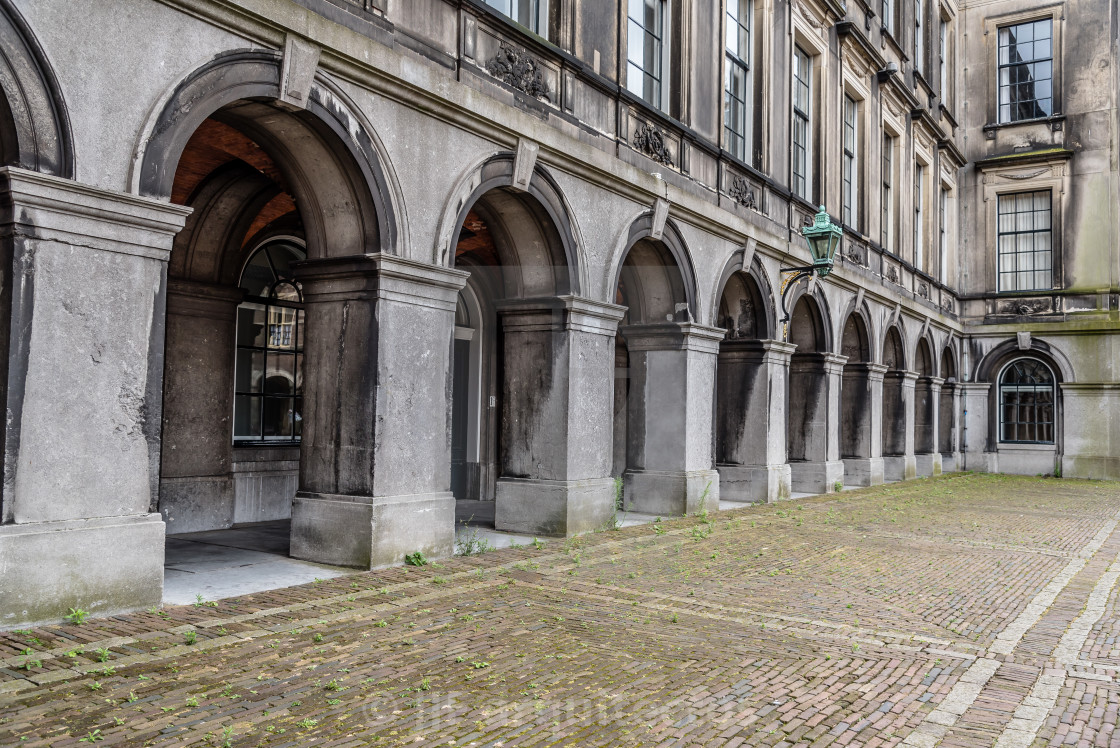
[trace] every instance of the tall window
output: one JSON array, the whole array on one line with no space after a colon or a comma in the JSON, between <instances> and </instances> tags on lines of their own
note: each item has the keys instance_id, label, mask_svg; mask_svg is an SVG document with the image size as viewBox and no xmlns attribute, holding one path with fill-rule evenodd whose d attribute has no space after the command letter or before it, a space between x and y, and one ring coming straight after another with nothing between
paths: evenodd
<instances>
[{"instance_id":1,"label":"tall window","mask_svg":"<svg viewBox=\"0 0 1120 748\"><path fill-rule=\"evenodd\" d=\"M945 19L941 19L939 29L939 83L942 102L948 107L951 100L951 83L949 77L949 67L948 63L950 38L949 37L949 21Z\"/></svg>"},{"instance_id":2,"label":"tall window","mask_svg":"<svg viewBox=\"0 0 1120 748\"><path fill-rule=\"evenodd\" d=\"M281 240L265 244L253 254L243 271L240 284L246 299L237 309L234 421L233 439L238 444L298 442L301 436L303 333L304 314L300 286L291 279L290 264L306 258L303 249L290 241Z\"/></svg>"},{"instance_id":3,"label":"tall window","mask_svg":"<svg viewBox=\"0 0 1120 748\"><path fill-rule=\"evenodd\" d=\"M1023 358L1012 362L1002 372L999 381L1000 415L1000 442L1054 444L1054 376L1048 366L1037 359Z\"/></svg>"},{"instance_id":4,"label":"tall window","mask_svg":"<svg viewBox=\"0 0 1120 748\"><path fill-rule=\"evenodd\" d=\"M748 157L748 103L749 97L751 0L728 0L727 9L725 90L725 130L727 150L738 159L746 161Z\"/></svg>"},{"instance_id":5,"label":"tall window","mask_svg":"<svg viewBox=\"0 0 1120 748\"><path fill-rule=\"evenodd\" d=\"M666 34L666 0L628 0L627 61L627 89L656 108L663 108L663 80Z\"/></svg>"},{"instance_id":6,"label":"tall window","mask_svg":"<svg viewBox=\"0 0 1120 748\"><path fill-rule=\"evenodd\" d=\"M894 21L894 10L892 0L882 0L881 7L882 26L887 32L893 36L895 32Z\"/></svg>"},{"instance_id":7,"label":"tall window","mask_svg":"<svg viewBox=\"0 0 1120 748\"><path fill-rule=\"evenodd\" d=\"M799 47L795 47L793 59L793 111L792 134L792 187L795 194L807 200L811 199L811 115L812 58Z\"/></svg>"},{"instance_id":8,"label":"tall window","mask_svg":"<svg viewBox=\"0 0 1120 748\"><path fill-rule=\"evenodd\" d=\"M893 176L893 162L894 140L889 134L884 134L882 158L882 188L881 192L882 214L882 245L885 250L892 251L893 229L894 218L893 203L894 196L892 188Z\"/></svg>"},{"instance_id":9,"label":"tall window","mask_svg":"<svg viewBox=\"0 0 1120 748\"><path fill-rule=\"evenodd\" d=\"M845 95L843 113L843 155L842 168L843 190L843 221L845 225L858 230L859 163L857 158L858 136L858 104L849 96Z\"/></svg>"},{"instance_id":10,"label":"tall window","mask_svg":"<svg viewBox=\"0 0 1120 748\"><path fill-rule=\"evenodd\" d=\"M1052 255L1051 190L998 195L998 291L1017 291L1050 289L1052 285Z\"/></svg>"},{"instance_id":11,"label":"tall window","mask_svg":"<svg viewBox=\"0 0 1120 748\"><path fill-rule=\"evenodd\" d=\"M924 192L923 185L925 174L925 167L919 164L915 164L914 177L914 264L918 269L923 269L924 260L923 207Z\"/></svg>"},{"instance_id":12,"label":"tall window","mask_svg":"<svg viewBox=\"0 0 1120 748\"><path fill-rule=\"evenodd\" d=\"M485 0L486 3L539 36L548 38L547 30L548 0Z\"/></svg>"},{"instance_id":13,"label":"tall window","mask_svg":"<svg viewBox=\"0 0 1120 748\"><path fill-rule=\"evenodd\" d=\"M998 65L999 85L999 122L1010 122L1051 116L1053 109L1052 79L1053 75L1052 18L1000 28Z\"/></svg>"},{"instance_id":14,"label":"tall window","mask_svg":"<svg viewBox=\"0 0 1120 748\"><path fill-rule=\"evenodd\" d=\"M923 14L923 0L915 0L914 39L915 69L924 73L924 56L925 52L924 45Z\"/></svg>"},{"instance_id":15,"label":"tall window","mask_svg":"<svg viewBox=\"0 0 1120 748\"><path fill-rule=\"evenodd\" d=\"M947 278L947 274L948 260L947 256L948 248L948 228L947 223L949 190L944 187L940 189L938 215L939 237L939 280L944 283Z\"/></svg>"}]
</instances>

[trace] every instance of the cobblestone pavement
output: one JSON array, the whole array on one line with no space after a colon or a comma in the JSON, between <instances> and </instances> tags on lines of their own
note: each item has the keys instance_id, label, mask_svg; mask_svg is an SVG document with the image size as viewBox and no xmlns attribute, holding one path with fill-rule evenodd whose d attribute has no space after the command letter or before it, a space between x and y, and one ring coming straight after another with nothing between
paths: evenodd
<instances>
[{"instance_id":1,"label":"cobblestone pavement","mask_svg":"<svg viewBox=\"0 0 1120 748\"><path fill-rule=\"evenodd\" d=\"M1120 669L1120 483L964 475L668 521L414 567L385 570L211 603L0 635L0 745L207 745L261 746L844 745L963 746L1116 745Z\"/></svg>"}]
</instances>

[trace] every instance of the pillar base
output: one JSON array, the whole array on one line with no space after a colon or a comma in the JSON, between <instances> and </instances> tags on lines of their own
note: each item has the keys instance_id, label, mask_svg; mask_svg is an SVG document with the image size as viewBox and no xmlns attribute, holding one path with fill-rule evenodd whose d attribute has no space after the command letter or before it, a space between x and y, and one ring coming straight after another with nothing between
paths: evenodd
<instances>
[{"instance_id":1,"label":"pillar base","mask_svg":"<svg viewBox=\"0 0 1120 748\"><path fill-rule=\"evenodd\" d=\"M716 470L682 471L628 471L624 475L624 507L628 511L667 516L680 516L696 513L704 509L713 513L718 511L720 495L719 491L720 475Z\"/></svg>"},{"instance_id":2,"label":"pillar base","mask_svg":"<svg viewBox=\"0 0 1120 748\"><path fill-rule=\"evenodd\" d=\"M232 475L176 477L160 478L159 510L166 525L166 534L177 534L230 528L234 523L235 506Z\"/></svg>"},{"instance_id":3,"label":"pillar base","mask_svg":"<svg viewBox=\"0 0 1120 748\"><path fill-rule=\"evenodd\" d=\"M914 455L897 455L893 456L883 456L885 481L899 481L912 479L917 476L916 460Z\"/></svg>"},{"instance_id":4,"label":"pillar base","mask_svg":"<svg viewBox=\"0 0 1120 748\"><path fill-rule=\"evenodd\" d=\"M615 514L616 486L613 478L606 478L571 481L501 478L496 483L495 529L527 534L566 537L607 527Z\"/></svg>"},{"instance_id":5,"label":"pillar base","mask_svg":"<svg viewBox=\"0 0 1120 748\"><path fill-rule=\"evenodd\" d=\"M402 563L406 554L418 551L432 559L453 556L455 536L455 499L450 492L384 497L367 497L299 492L292 502L291 557L327 564L370 569Z\"/></svg>"},{"instance_id":6,"label":"pillar base","mask_svg":"<svg viewBox=\"0 0 1120 748\"><path fill-rule=\"evenodd\" d=\"M116 615L161 604L164 568L165 526L158 513L133 516L6 525L0 527L0 628L27 627L43 623L60 623L71 607L85 609L98 616Z\"/></svg>"},{"instance_id":7,"label":"pillar base","mask_svg":"<svg viewBox=\"0 0 1120 748\"><path fill-rule=\"evenodd\" d=\"M955 452L951 453L941 453L942 465L942 472L945 473L956 472L961 470L961 456L959 452Z\"/></svg>"},{"instance_id":8,"label":"pillar base","mask_svg":"<svg viewBox=\"0 0 1120 748\"><path fill-rule=\"evenodd\" d=\"M884 484L884 465L883 458L879 458L854 458L844 459L844 474L843 481L845 485L865 487Z\"/></svg>"},{"instance_id":9,"label":"pillar base","mask_svg":"<svg viewBox=\"0 0 1120 748\"><path fill-rule=\"evenodd\" d=\"M915 454L915 464L916 476L921 477L930 477L942 474L943 470L943 465L940 453Z\"/></svg>"},{"instance_id":10,"label":"pillar base","mask_svg":"<svg viewBox=\"0 0 1120 748\"><path fill-rule=\"evenodd\" d=\"M788 464L777 464L773 465L718 465L720 500L725 501L748 503L771 503L789 498L791 490L791 472Z\"/></svg>"},{"instance_id":11,"label":"pillar base","mask_svg":"<svg viewBox=\"0 0 1120 748\"><path fill-rule=\"evenodd\" d=\"M845 465L843 461L830 461L822 462L790 462L791 472L791 488L793 492L818 494L833 493L837 482L843 482Z\"/></svg>"}]
</instances>

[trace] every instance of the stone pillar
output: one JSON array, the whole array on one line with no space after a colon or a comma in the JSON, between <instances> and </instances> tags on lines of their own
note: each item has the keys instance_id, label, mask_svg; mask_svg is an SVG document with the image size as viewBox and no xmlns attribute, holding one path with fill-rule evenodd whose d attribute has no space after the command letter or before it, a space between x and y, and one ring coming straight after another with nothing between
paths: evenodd
<instances>
[{"instance_id":1,"label":"stone pillar","mask_svg":"<svg viewBox=\"0 0 1120 748\"><path fill-rule=\"evenodd\" d=\"M842 376L846 356L828 353L794 354L790 367L789 387L790 417L789 459L791 470L791 486L793 491L816 494L833 492L838 481L842 483L844 476L844 464L840 457L840 403Z\"/></svg>"},{"instance_id":2,"label":"stone pillar","mask_svg":"<svg viewBox=\"0 0 1120 748\"><path fill-rule=\"evenodd\" d=\"M166 270L174 235L181 229L190 209L125 194L98 190L72 181L12 168L0 169L0 261L4 268L0 290L0 349L6 410L0 547L0 625L8 627L60 620L71 606L106 615L158 604L163 594L164 522L154 510L158 496Z\"/></svg>"},{"instance_id":3,"label":"stone pillar","mask_svg":"<svg viewBox=\"0 0 1120 748\"><path fill-rule=\"evenodd\" d=\"M296 268L306 301L304 399L299 489L292 507L291 553L294 557L338 565L371 568L400 562L407 553L418 551L432 557L450 556L454 549L454 500L450 485L451 356L456 299L468 273L381 254L306 261Z\"/></svg>"},{"instance_id":4,"label":"stone pillar","mask_svg":"<svg viewBox=\"0 0 1120 748\"><path fill-rule=\"evenodd\" d=\"M961 465L960 454L960 389L958 383L951 380L942 385L939 401L938 427L939 431L938 445L941 455L943 472L954 472L959 470ZM945 439L940 435L945 434Z\"/></svg>"},{"instance_id":5,"label":"stone pillar","mask_svg":"<svg viewBox=\"0 0 1120 748\"><path fill-rule=\"evenodd\" d=\"M1114 382L1078 383L1060 383L1061 398L1056 409L1055 440L1063 477L1070 477L1113 480L1120 479L1120 384Z\"/></svg>"},{"instance_id":6,"label":"stone pillar","mask_svg":"<svg viewBox=\"0 0 1120 748\"><path fill-rule=\"evenodd\" d=\"M942 462L940 450L938 446L939 434L939 404L941 388L944 380L937 377L921 377L916 381L915 390L915 459L916 475L926 477L942 474Z\"/></svg>"},{"instance_id":7,"label":"stone pillar","mask_svg":"<svg viewBox=\"0 0 1120 748\"><path fill-rule=\"evenodd\" d=\"M884 375L884 429L883 444L884 476L886 481L898 481L916 478L916 464L914 448L914 404L916 372L892 370Z\"/></svg>"},{"instance_id":8,"label":"stone pillar","mask_svg":"<svg viewBox=\"0 0 1120 748\"><path fill-rule=\"evenodd\" d=\"M605 527L615 512L616 488L611 473L612 459L615 335L624 308L573 297L509 301L500 304L504 351L501 432L501 476L496 484L495 528L537 535L568 536Z\"/></svg>"},{"instance_id":9,"label":"stone pillar","mask_svg":"<svg viewBox=\"0 0 1120 748\"><path fill-rule=\"evenodd\" d=\"M242 293L239 288L171 279L168 284L161 463L158 507L169 534L226 528L234 523L234 496L232 472L232 418L234 383L235 317Z\"/></svg>"},{"instance_id":10,"label":"stone pillar","mask_svg":"<svg viewBox=\"0 0 1120 748\"><path fill-rule=\"evenodd\" d=\"M967 382L959 384L961 421L960 440L960 448L962 459L962 469L980 472L998 472L998 454L994 449L994 437L990 434L989 399L992 387L988 382Z\"/></svg>"},{"instance_id":11,"label":"stone pillar","mask_svg":"<svg viewBox=\"0 0 1120 748\"><path fill-rule=\"evenodd\" d=\"M717 368L716 426L718 433L716 462L720 480L720 496L722 500L747 502L771 502L790 498L790 468L786 458L786 395L790 358L795 346L774 340L738 340L723 342L720 346Z\"/></svg>"},{"instance_id":12,"label":"stone pillar","mask_svg":"<svg viewBox=\"0 0 1120 748\"><path fill-rule=\"evenodd\" d=\"M848 364L844 365L842 389L842 429L848 436L842 440L841 450L844 466L844 484L854 486L872 486L884 483L884 465L882 455L882 421L883 377L887 369L886 365L869 363Z\"/></svg>"},{"instance_id":13,"label":"stone pillar","mask_svg":"<svg viewBox=\"0 0 1120 748\"><path fill-rule=\"evenodd\" d=\"M719 491L719 473L715 470L712 443L716 358L724 330L690 323L661 323L629 326L619 329L627 341L631 375L629 413L627 468L624 478L624 499L627 510L660 515L682 515L703 509L718 511Z\"/></svg>"}]
</instances>

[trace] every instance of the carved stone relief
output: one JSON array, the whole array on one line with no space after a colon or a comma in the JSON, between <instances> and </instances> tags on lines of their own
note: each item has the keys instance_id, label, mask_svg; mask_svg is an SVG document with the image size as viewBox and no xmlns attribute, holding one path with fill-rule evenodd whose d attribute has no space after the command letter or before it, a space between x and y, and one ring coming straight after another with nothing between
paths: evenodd
<instances>
[{"instance_id":1,"label":"carved stone relief","mask_svg":"<svg viewBox=\"0 0 1120 748\"><path fill-rule=\"evenodd\" d=\"M757 210L758 208L756 194L747 179L741 176L737 176L733 181L728 194L738 205Z\"/></svg>"},{"instance_id":2,"label":"carved stone relief","mask_svg":"<svg viewBox=\"0 0 1120 748\"><path fill-rule=\"evenodd\" d=\"M533 97L551 102L551 92L548 82L544 77L541 63L522 50L517 49L502 42L495 57L488 62L486 68L490 74L514 88Z\"/></svg>"},{"instance_id":3,"label":"carved stone relief","mask_svg":"<svg viewBox=\"0 0 1120 748\"><path fill-rule=\"evenodd\" d=\"M660 130L650 123L644 123L636 131L632 141L636 149L653 160L666 165L673 165L673 157L665 141L664 135Z\"/></svg>"},{"instance_id":4,"label":"carved stone relief","mask_svg":"<svg viewBox=\"0 0 1120 748\"><path fill-rule=\"evenodd\" d=\"M996 306L996 313L1026 316L1053 312L1053 303L1051 298L1016 298L998 300Z\"/></svg>"}]
</instances>

